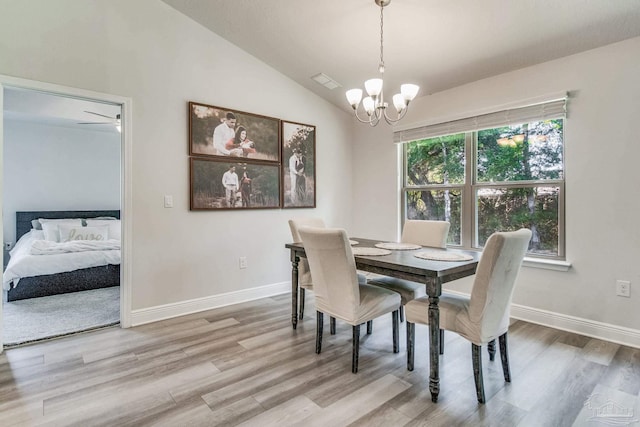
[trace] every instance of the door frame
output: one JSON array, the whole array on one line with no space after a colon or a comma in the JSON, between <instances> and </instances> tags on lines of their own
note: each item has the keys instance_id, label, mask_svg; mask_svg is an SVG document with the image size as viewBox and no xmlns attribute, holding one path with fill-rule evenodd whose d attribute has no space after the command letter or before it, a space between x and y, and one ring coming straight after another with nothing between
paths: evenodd
<instances>
[{"instance_id":1,"label":"door frame","mask_svg":"<svg viewBox=\"0 0 640 427\"><path fill-rule=\"evenodd\" d=\"M3 96L5 87L24 89L45 92L56 95L98 102L103 102L120 105L121 109L121 129L120 188L121 199L120 204L122 224L120 286L120 327L125 328L131 327L131 297L132 293L131 284L132 213L132 187L131 183L132 169L132 98L99 92L8 76L0 74L0 117L0 161L0 204L0 212L2 212L4 195L3 184L4 163L3 159L4 137L4 103ZM0 353L3 353L2 330L2 304L0 304ZM4 242L3 229L3 218L0 218L0 242Z\"/></svg>"}]
</instances>

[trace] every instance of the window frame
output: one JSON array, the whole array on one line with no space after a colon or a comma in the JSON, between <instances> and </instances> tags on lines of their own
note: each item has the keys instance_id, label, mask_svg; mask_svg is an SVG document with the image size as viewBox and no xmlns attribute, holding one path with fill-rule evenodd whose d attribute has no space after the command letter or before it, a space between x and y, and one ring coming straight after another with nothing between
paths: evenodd
<instances>
[{"instance_id":1,"label":"window frame","mask_svg":"<svg viewBox=\"0 0 640 427\"><path fill-rule=\"evenodd\" d=\"M558 187L558 250L557 255L549 255L527 252L526 257L544 260L562 261L566 260L566 250L565 231L566 223L565 204L566 194L565 185L566 181L565 156L565 134L566 118L560 117L563 122L562 159L562 179L514 181L478 182L477 178L478 144L478 130L462 132L456 132L456 134L464 133L464 144L465 174L464 183L452 184L408 185L408 158L407 151L410 141L403 143L401 148L402 170L400 194L401 229L407 219L407 191L457 190L461 191L460 245L447 244L448 246L475 251L482 251L483 247L478 244L478 224L477 193L480 188L508 188ZM532 119L529 123L536 121Z\"/></svg>"}]
</instances>

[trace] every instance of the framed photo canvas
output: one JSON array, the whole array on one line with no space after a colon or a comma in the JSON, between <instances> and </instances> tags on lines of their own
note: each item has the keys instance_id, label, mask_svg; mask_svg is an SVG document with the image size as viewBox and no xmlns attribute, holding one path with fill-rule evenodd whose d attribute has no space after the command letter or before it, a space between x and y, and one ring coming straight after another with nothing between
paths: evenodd
<instances>
[{"instance_id":1,"label":"framed photo canvas","mask_svg":"<svg viewBox=\"0 0 640 427\"><path fill-rule=\"evenodd\" d=\"M189 126L189 156L209 156L258 160L279 163L280 159L280 119L263 116L222 107L218 107L192 102L188 102Z\"/></svg>"},{"instance_id":2,"label":"framed photo canvas","mask_svg":"<svg viewBox=\"0 0 640 427\"><path fill-rule=\"evenodd\" d=\"M316 208L316 187L315 182L316 160L315 156L316 126L292 122L282 121L282 151L283 167L282 204L284 208Z\"/></svg>"},{"instance_id":3,"label":"framed photo canvas","mask_svg":"<svg viewBox=\"0 0 640 427\"><path fill-rule=\"evenodd\" d=\"M190 157L190 210L218 210L263 209L280 207L280 169L279 164L238 162L231 159L218 160L214 159Z\"/></svg>"}]
</instances>

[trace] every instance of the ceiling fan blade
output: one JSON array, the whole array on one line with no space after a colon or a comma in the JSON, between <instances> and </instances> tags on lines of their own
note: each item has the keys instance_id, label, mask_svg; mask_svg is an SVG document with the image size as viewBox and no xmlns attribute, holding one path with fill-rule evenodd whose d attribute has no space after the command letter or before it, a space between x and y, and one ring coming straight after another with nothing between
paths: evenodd
<instances>
[{"instance_id":1,"label":"ceiling fan blade","mask_svg":"<svg viewBox=\"0 0 640 427\"><path fill-rule=\"evenodd\" d=\"M91 114L97 115L100 116L111 119L115 120L117 118L110 116L109 116L102 114L94 112L88 111L85 110L84 112Z\"/></svg>"}]
</instances>

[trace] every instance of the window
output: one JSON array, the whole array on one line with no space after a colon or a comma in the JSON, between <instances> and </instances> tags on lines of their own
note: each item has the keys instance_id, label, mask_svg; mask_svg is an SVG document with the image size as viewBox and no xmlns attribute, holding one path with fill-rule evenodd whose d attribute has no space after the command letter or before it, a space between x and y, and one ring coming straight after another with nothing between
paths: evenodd
<instances>
[{"instance_id":1,"label":"window","mask_svg":"<svg viewBox=\"0 0 640 427\"><path fill-rule=\"evenodd\" d=\"M532 120L518 124L505 120L508 124L480 130L473 130L431 137L427 131L430 127L405 131L404 136L423 134L428 137L413 140L404 144L404 176L402 192L404 219L448 220L451 224L448 244L469 249L481 249L494 231L510 231L525 227L531 229L533 234L527 255L560 259L564 258L564 118L564 99L561 113L552 114L561 117ZM505 112L491 114L497 116Z\"/></svg>"}]
</instances>

